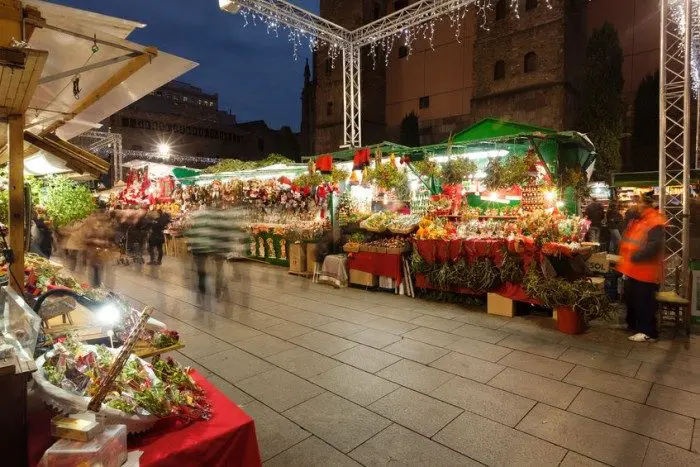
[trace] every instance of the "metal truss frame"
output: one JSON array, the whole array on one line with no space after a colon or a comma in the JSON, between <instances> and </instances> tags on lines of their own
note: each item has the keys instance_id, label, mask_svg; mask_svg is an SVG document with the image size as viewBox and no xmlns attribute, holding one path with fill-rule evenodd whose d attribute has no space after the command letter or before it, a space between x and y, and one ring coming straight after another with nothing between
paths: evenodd
<instances>
[{"instance_id":1,"label":"metal truss frame","mask_svg":"<svg viewBox=\"0 0 700 467\"><path fill-rule=\"evenodd\" d=\"M693 0L661 0L660 43L660 91L659 188L659 209L667 217L665 244L664 285L684 289L686 285L689 265L689 209L690 205L689 186L691 148L691 40L693 33Z\"/></svg>"},{"instance_id":2,"label":"metal truss frame","mask_svg":"<svg viewBox=\"0 0 700 467\"><path fill-rule=\"evenodd\" d=\"M78 138L83 138L90 141L85 147L92 152L104 154L112 155L113 177L114 181L120 180L122 175L123 159L122 136L120 133L107 132L91 130L79 135Z\"/></svg>"},{"instance_id":3,"label":"metal truss frame","mask_svg":"<svg viewBox=\"0 0 700 467\"><path fill-rule=\"evenodd\" d=\"M274 21L273 27L283 25L298 32L312 36L326 43L329 47L341 49L343 61L343 116L344 130L343 147L360 147L362 143L362 131L361 48L390 37L398 37L410 28L438 18L459 8L465 8L480 1L485 4L491 0L422 0L368 24L351 31L283 0L219 0L220 9L233 14L237 13L243 8Z\"/></svg>"}]
</instances>

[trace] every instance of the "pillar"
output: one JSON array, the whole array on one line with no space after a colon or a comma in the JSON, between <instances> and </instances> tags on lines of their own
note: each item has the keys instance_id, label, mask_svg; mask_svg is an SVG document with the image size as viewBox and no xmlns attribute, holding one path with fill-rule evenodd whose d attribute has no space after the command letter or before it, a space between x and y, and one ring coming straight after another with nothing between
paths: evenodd
<instances>
[{"instance_id":1,"label":"pillar","mask_svg":"<svg viewBox=\"0 0 700 467\"><path fill-rule=\"evenodd\" d=\"M21 294L24 286L24 265L25 215L31 215L30 211L25 214L24 177L24 115L10 115L8 119L8 137L9 169L8 174L9 196L9 247L14 255L14 260L10 267L10 273L9 282L13 289Z\"/></svg>"}]
</instances>

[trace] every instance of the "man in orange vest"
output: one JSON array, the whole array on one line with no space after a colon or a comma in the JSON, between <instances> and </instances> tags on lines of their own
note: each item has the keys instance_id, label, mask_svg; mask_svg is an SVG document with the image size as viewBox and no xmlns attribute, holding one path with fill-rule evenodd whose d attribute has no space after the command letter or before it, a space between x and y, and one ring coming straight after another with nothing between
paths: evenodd
<instances>
[{"instance_id":1,"label":"man in orange vest","mask_svg":"<svg viewBox=\"0 0 700 467\"><path fill-rule=\"evenodd\" d=\"M656 293L662 280L663 268L663 251L665 218L653 206L653 193L646 193L641 198L638 209L634 211L620 244L620 260L617 270L626 276L624 295L627 308L627 323L629 330L636 332L628 339L637 342L655 341L658 337L658 332L655 316L657 308Z\"/></svg>"}]
</instances>

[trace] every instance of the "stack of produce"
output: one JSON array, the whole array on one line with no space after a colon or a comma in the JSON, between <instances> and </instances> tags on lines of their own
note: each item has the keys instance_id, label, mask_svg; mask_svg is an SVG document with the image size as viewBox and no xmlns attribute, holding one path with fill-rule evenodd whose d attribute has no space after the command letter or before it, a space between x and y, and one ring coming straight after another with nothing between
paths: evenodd
<instances>
[{"instance_id":1,"label":"stack of produce","mask_svg":"<svg viewBox=\"0 0 700 467\"><path fill-rule=\"evenodd\" d=\"M361 244L361 249L372 252L398 254L409 250L409 241L406 237L400 236L391 237L380 239Z\"/></svg>"},{"instance_id":2,"label":"stack of produce","mask_svg":"<svg viewBox=\"0 0 700 467\"><path fill-rule=\"evenodd\" d=\"M188 369L184 369L176 362L170 358L156 361L151 365L132 355L115 381L112 390L107 397L104 404L127 414L152 415L159 417L175 416L191 421L210 418L210 407L203 390L191 377ZM116 351L100 345L95 346L83 344L69 338L55 345L47 354L40 371L48 382L74 395L88 397L96 393L102 379L106 376L116 357Z\"/></svg>"},{"instance_id":3,"label":"stack of produce","mask_svg":"<svg viewBox=\"0 0 700 467\"><path fill-rule=\"evenodd\" d=\"M389 231L393 233L402 234L408 234L412 232L417 228L419 223L421 219L421 216L416 214L411 214L409 215L400 215L395 218L391 222L388 226Z\"/></svg>"},{"instance_id":4,"label":"stack of produce","mask_svg":"<svg viewBox=\"0 0 700 467\"><path fill-rule=\"evenodd\" d=\"M398 215L392 212L381 212L373 214L361 223L360 227L366 230L374 232L383 232L387 230L389 225L396 219Z\"/></svg>"}]
</instances>

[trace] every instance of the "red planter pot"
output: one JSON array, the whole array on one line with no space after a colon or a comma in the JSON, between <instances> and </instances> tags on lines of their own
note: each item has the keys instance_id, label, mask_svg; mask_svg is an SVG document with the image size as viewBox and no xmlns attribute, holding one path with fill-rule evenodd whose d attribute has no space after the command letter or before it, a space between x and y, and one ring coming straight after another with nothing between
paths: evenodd
<instances>
[{"instance_id":1,"label":"red planter pot","mask_svg":"<svg viewBox=\"0 0 700 467\"><path fill-rule=\"evenodd\" d=\"M572 307L564 306L556 308L557 318L556 326L558 330L564 333L572 335L582 334L584 327L584 320L582 314L574 311Z\"/></svg>"}]
</instances>

